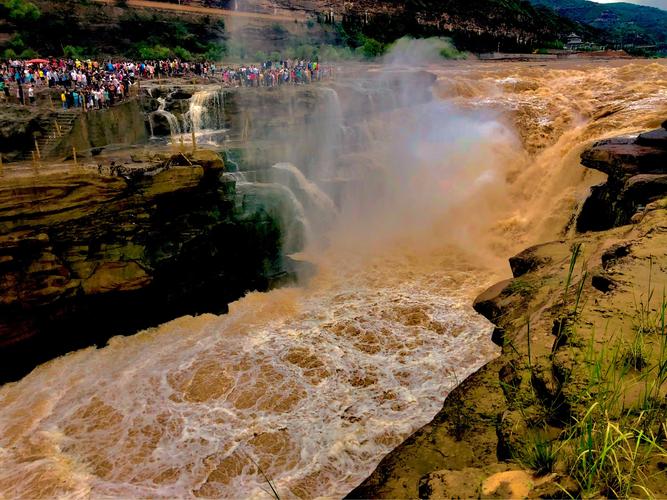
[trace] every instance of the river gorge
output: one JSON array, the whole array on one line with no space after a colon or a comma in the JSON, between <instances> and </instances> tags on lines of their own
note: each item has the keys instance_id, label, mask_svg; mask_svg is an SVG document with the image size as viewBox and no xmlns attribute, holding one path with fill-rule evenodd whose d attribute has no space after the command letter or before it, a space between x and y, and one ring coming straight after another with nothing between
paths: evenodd
<instances>
[{"instance_id":1,"label":"river gorge","mask_svg":"<svg viewBox=\"0 0 667 500\"><path fill-rule=\"evenodd\" d=\"M383 65L343 66L333 81L280 89L222 89L214 86L145 87L141 98L111 112L127 114L125 127L104 123L103 115L81 119L60 146L63 157L73 146L96 156L83 156L76 172L69 163L54 162L38 180L26 181L21 169L6 173L2 218L3 265L11 266L16 241L34 242L33 260L12 270L36 307L27 313L13 309L5 330L36 339L63 334L76 323L78 340L90 331L91 345L118 333L106 346L78 349L36 366L32 372L0 387L0 490L11 497L98 496L127 497L266 497L274 486L281 497L342 497L370 475L382 458L437 414L450 391L500 352L491 340L493 326L472 309L473 299L489 285L511 274L506 259L527 247L575 233L578 215L591 189L606 177L580 165L580 154L595 141L658 127L667 114L667 66L661 62L637 60L574 60L516 63L462 61L415 65L413 56ZM60 185L66 193L93 192L51 210L43 188ZM48 310L41 325L27 324L24 315ZM38 271L62 278L31 286ZM193 135L199 149L217 154L202 159L191 153ZM88 227L106 220L104 234L89 235ZM144 314L151 317L142 323L123 320ZM128 300L108 292L131 291Z\"/></svg>"}]
</instances>

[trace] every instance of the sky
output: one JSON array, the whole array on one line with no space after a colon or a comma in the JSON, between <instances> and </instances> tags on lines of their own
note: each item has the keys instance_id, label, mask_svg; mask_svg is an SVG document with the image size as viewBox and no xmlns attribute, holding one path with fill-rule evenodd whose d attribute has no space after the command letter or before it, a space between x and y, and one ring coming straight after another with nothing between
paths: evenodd
<instances>
[{"instance_id":1,"label":"sky","mask_svg":"<svg viewBox=\"0 0 667 500\"><path fill-rule=\"evenodd\" d=\"M645 5L659 8L667 11L667 0L593 0L599 3L614 3L620 1L624 1L628 3L632 3L641 5Z\"/></svg>"}]
</instances>

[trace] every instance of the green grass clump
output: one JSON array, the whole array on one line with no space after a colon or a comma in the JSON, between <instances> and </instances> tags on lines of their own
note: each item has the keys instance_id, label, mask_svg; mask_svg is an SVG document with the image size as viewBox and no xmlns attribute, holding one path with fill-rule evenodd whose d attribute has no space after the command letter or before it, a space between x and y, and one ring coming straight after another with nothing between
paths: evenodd
<instances>
[{"instance_id":1,"label":"green grass clump","mask_svg":"<svg viewBox=\"0 0 667 500\"><path fill-rule=\"evenodd\" d=\"M554 469L557 457L557 451L554 446L552 441L548 439L541 433L536 433L531 437L521 460L524 465L534 470L536 475L541 476L551 473Z\"/></svg>"}]
</instances>

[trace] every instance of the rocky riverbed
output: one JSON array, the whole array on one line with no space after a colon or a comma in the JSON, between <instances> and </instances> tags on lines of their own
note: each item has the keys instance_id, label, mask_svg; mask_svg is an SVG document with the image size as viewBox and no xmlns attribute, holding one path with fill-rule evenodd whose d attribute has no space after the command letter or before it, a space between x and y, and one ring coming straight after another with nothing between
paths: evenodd
<instances>
[{"instance_id":1,"label":"rocky riverbed","mask_svg":"<svg viewBox=\"0 0 667 500\"><path fill-rule=\"evenodd\" d=\"M427 498L514 497L551 498L591 494L595 496L666 495L664 437L665 408L664 399L664 288L667 278L667 201L664 180L667 162L667 132L663 128L631 137L622 137L598 142L582 153L582 165L606 172L608 181L594 187L578 218L579 233L572 238L531 247L510 259L513 278L496 284L477 298L473 307L496 325L492 340L503 349L501 355L468 378L449 395L437 416L384 458L372 475L349 494L348 498ZM535 451L541 444L554 458L549 470L536 470ZM599 458L606 448L600 433L610 440L617 466ZM596 474L585 468L582 455L599 468ZM632 456L623 453L627 445L636 447ZM663 445L655 447L647 442L653 438Z\"/></svg>"}]
</instances>

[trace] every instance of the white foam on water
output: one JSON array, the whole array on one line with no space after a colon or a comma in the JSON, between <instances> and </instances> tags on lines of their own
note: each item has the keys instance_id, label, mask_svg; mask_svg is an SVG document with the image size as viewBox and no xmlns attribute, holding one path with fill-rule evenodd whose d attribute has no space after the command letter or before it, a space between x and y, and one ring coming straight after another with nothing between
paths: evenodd
<instances>
[{"instance_id":1,"label":"white foam on water","mask_svg":"<svg viewBox=\"0 0 667 500\"><path fill-rule=\"evenodd\" d=\"M375 275L361 269L333 269L307 290L289 289L251 295L232 305L229 316L178 320L132 338L115 338L107 349L81 351L49 363L19 383L3 387L0 451L0 490L12 496L31 496L38 477L58 472L53 463L68 464L61 474L72 484L54 482L48 493L131 497L262 496L267 484L256 465L272 480L281 496L340 496L370 472L379 458L436 413L449 389L496 352L488 340L491 327L468 307L470 290L479 286L479 279L469 272L435 272L405 280L405 262L376 262L391 266L382 286ZM33 474L35 481L15 480ZM451 293L440 293L445 286Z\"/></svg>"}]
</instances>

